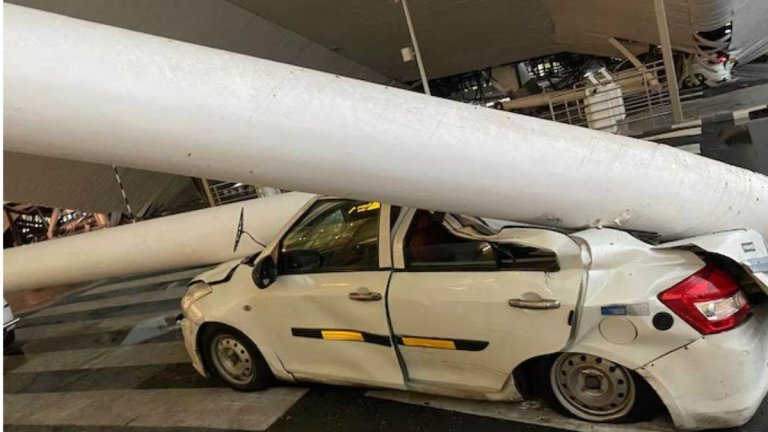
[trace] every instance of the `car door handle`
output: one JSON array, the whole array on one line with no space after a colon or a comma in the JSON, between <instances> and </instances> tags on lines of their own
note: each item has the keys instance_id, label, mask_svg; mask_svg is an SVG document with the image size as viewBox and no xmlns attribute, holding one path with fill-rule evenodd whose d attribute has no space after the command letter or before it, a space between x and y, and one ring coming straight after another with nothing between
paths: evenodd
<instances>
[{"instance_id":1,"label":"car door handle","mask_svg":"<svg viewBox=\"0 0 768 432\"><path fill-rule=\"evenodd\" d=\"M360 290L363 292L353 292L348 295L351 300L362 301L380 301L382 298L381 294L376 292L371 292Z\"/></svg>"},{"instance_id":2,"label":"car door handle","mask_svg":"<svg viewBox=\"0 0 768 432\"><path fill-rule=\"evenodd\" d=\"M510 299L508 302L511 307L526 309L541 310L552 309L556 309L560 307L560 303L559 300L544 299L536 300Z\"/></svg>"}]
</instances>

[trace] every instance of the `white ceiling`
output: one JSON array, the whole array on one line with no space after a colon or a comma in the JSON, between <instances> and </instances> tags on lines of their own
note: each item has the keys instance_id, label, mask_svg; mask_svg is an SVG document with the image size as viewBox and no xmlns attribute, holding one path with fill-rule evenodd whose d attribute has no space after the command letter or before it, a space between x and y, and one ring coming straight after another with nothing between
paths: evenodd
<instances>
[{"instance_id":1,"label":"white ceiling","mask_svg":"<svg viewBox=\"0 0 768 432\"><path fill-rule=\"evenodd\" d=\"M60 207L91 212L109 213L113 212L128 213L125 203L112 166L86 162L4 151L3 170L3 200L9 201L34 204L49 207ZM170 210L189 204L199 198L191 179L187 177L136 169L120 167L118 169L122 184L134 213L140 214L151 205L156 210Z\"/></svg>"},{"instance_id":2,"label":"white ceiling","mask_svg":"<svg viewBox=\"0 0 768 432\"><path fill-rule=\"evenodd\" d=\"M409 6L429 78L436 78L565 51L611 56L619 55L606 40L611 37L639 42L641 47L659 43L655 11L653 0L409 0ZM393 0L329 0L323 1L289 0L226 0L376 70L403 81L412 81L419 78L414 63L402 63L399 50L411 44L401 5ZM672 42L675 48L686 51L693 51L693 32L717 29L734 19L734 39L741 47L762 40L763 50L768 36L768 27L764 23L767 2L763 0L665 0L667 16Z\"/></svg>"},{"instance_id":3,"label":"white ceiling","mask_svg":"<svg viewBox=\"0 0 768 432\"><path fill-rule=\"evenodd\" d=\"M334 52L293 32L279 26L224 0L9 0L8 2L87 20L220 49L384 84L392 83L392 79L372 69Z\"/></svg>"},{"instance_id":4,"label":"white ceiling","mask_svg":"<svg viewBox=\"0 0 768 432\"><path fill-rule=\"evenodd\" d=\"M403 63L399 53L410 41L401 5L392 0L10 0L10 2L163 36L381 83L388 83L393 79L404 82L418 80L415 63ZM653 0L410 0L409 5L429 78L436 78L564 51L603 55L618 55L606 40L610 37L639 42L636 51L650 44L659 44ZM768 43L768 27L765 23L768 7L767 0L665 0L672 42L676 49L692 51L694 31L713 30L733 20L733 48L741 51L741 57L754 57L765 51Z\"/></svg>"}]
</instances>

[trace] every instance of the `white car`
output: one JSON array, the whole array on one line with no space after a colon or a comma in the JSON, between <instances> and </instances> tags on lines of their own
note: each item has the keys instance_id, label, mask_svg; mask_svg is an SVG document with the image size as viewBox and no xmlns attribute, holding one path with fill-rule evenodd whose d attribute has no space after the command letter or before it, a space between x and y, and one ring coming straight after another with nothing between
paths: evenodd
<instances>
[{"instance_id":1,"label":"white car","mask_svg":"<svg viewBox=\"0 0 768 432\"><path fill-rule=\"evenodd\" d=\"M365 202L322 197L312 201L294 216L261 255L226 263L193 279L182 302L184 340L195 367L204 376L218 376L236 390L267 388L275 379L371 386L488 400L514 400L542 396L564 413L593 422L626 422L649 418L663 402L678 428L690 430L741 425L750 419L768 391L768 245L758 233L748 230L729 231L665 244L652 244L631 233L613 229L588 229L568 234L551 229Z\"/></svg>"}]
</instances>

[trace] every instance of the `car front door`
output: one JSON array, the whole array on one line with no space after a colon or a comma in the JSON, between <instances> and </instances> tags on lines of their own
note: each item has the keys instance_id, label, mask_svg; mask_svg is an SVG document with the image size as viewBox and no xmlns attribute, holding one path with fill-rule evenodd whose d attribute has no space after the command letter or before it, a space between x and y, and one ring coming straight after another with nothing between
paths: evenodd
<instances>
[{"instance_id":1,"label":"car front door","mask_svg":"<svg viewBox=\"0 0 768 432\"><path fill-rule=\"evenodd\" d=\"M559 351L567 345L585 271L580 248L570 237L554 231L529 228L508 228L484 234L461 224L457 218L412 209L405 213L394 239L394 272L389 293L390 315L394 334L406 368L409 381L418 384L436 385L487 393L499 392L508 381L514 368L529 358Z\"/></svg>"},{"instance_id":2,"label":"car front door","mask_svg":"<svg viewBox=\"0 0 768 432\"><path fill-rule=\"evenodd\" d=\"M335 383L349 383L404 388L404 380L390 335L385 303L391 271L391 258L389 244L389 206L374 202L322 198L316 201L286 232L272 253L277 259L278 277L266 289L270 291L268 301L269 326L279 342L276 351L285 369L298 378Z\"/></svg>"}]
</instances>

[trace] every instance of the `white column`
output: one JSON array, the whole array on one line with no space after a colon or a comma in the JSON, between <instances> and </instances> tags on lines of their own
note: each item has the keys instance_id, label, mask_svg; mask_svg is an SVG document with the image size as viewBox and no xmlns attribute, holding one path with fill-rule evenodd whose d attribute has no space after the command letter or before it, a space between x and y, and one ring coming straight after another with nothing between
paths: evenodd
<instances>
[{"instance_id":1,"label":"white column","mask_svg":"<svg viewBox=\"0 0 768 432\"><path fill-rule=\"evenodd\" d=\"M251 200L124 225L4 250L3 289L7 291L77 283L100 279L219 263L253 254L263 248L245 236L242 238L236 254L233 249L241 209L244 209L244 228L263 244L269 243L288 220L314 196L309 194L289 193L267 198Z\"/></svg>"},{"instance_id":2,"label":"white column","mask_svg":"<svg viewBox=\"0 0 768 432\"><path fill-rule=\"evenodd\" d=\"M753 228L768 237L768 177L663 145L461 103L203 47L5 4L4 79L5 149L192 176L386 202L392 204L565 227L613 226L661 233L661 238L676 238L735 228Z\"/></svg>"}]
</instances>

